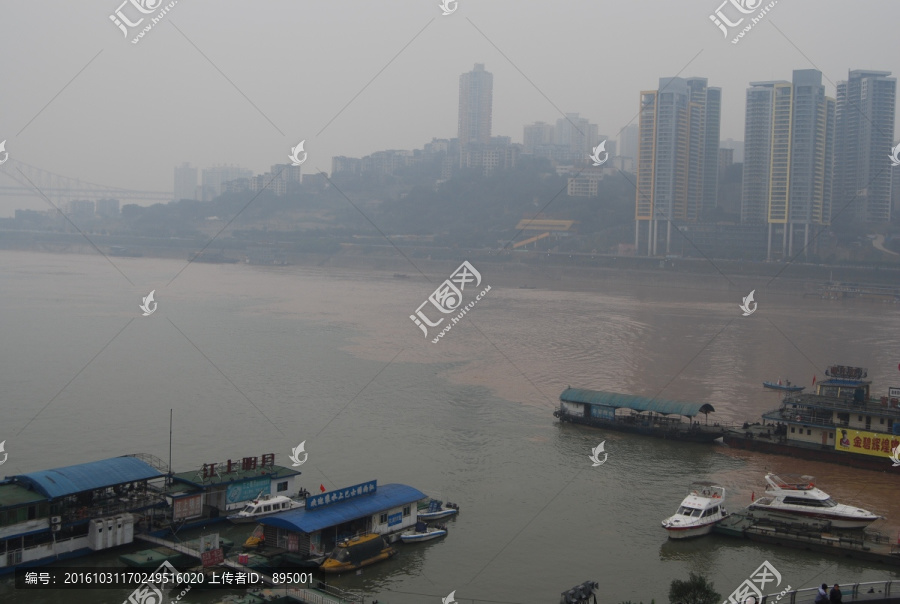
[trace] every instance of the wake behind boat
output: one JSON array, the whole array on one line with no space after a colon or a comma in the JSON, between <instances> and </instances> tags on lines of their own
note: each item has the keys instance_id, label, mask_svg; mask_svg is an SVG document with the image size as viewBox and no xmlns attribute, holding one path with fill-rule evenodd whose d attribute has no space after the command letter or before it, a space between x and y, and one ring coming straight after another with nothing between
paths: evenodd
<instances>
[{"instance_id":1,"label":"wake behind boat","mask_svg":"<svg viewBox=\"0 0 900 604\"><path fill-rule=\"evenodd\" d=\"M762 513L770 518L794 520L798 518L830 522L832 527L839 528L860 529L866 527L879 517L868 511L835 502L828 494L815 487L815 479L810 476L787 476L783 479L769 472L765 477L767 483L766 496L755 500L749 507L750 511Z\"/></svg>"},{"instance_id":2,"label":"wake behind boat","mask_svg":"<svg viewBox=\"0 0 900 604\"><path fill-rule=\"evenodd\" d=\"M662 525L671 539L680 539L704 535L711 532L715 524L727 516L724 505L725 489L710 482L695 482L691 484L689 494L682 502L676 514L662 521Z\"/></svg>"}]
</instances>

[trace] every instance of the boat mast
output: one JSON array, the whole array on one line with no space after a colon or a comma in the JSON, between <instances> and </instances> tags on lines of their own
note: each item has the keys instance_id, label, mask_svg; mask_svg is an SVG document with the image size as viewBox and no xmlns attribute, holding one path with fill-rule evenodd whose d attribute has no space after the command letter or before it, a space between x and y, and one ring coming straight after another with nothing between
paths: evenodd
<instances>
[{"instance_id":1,"label":"boat mast","mask_svg":"<svg viewBox=\"0 0 900 604\"><path fill-rule=\"evenodd\" d=\"M172 469L172 445L173 423L173 410L174 409L170 408L170 421L169 456L168 469L166 481L166 485L167 487L171 485Z\"/></svg>"}]
</instances>

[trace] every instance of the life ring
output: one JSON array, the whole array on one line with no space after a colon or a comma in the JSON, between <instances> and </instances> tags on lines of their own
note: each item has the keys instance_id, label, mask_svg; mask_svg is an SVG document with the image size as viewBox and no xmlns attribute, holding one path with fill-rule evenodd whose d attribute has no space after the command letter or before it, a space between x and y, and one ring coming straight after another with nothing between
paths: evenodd
<instances>
[{"instance_id":1,"label":"life ring","mask_svg":"<svg viewBox=\"0 0 900 604\"><path fill-rule=\"evenodd\" d=\"M713 498L720 498L720 495L717 493L712 495Z\"/></svg>"}]
</instances>

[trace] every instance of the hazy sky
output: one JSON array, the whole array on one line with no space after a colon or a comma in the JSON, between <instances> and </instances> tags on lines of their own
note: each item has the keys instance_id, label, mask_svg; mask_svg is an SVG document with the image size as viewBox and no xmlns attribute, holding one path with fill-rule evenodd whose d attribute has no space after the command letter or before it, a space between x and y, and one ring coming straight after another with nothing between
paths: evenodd
<instances>
[{"instance_id":1,"label":"hazy sky","mask_svg":"<svg viewBox=\"0 0 900 604\"><path fill-rule=\"evenodd\" d=\"M522 125L538 120L553 122L564 112L579 112L611 137L636 117L640 90L657 88L659 76L701 76L723 89L722 139L743 139L744 94L749 81L790 78L792 69L822 69L829 96L852 67L900 72L900 54L894 49L900 13L898 1L779 0L766 16L736 45L708 19L722 0L652 1L607 1L459 0L455 13L443 17L437 0L371 2L339 0L180 0L137 45L130 42L140 26L127 39L109 18L123 0L44 1L4 0L0 24L5 56L1 63L0 137L11 157L55 173L118 187L172 191L173 166L185 161L200 167L231 162L263 173L271 164L286 162L291 147L306 138L304 172L330 171L332 155L362 156L377 150L419 148L433 137L450 138L457 134L458 76L480 61L494 76L493 133L522 141ZM22 201L0 196L0 216L8 216ZM129 3L122 11L134 21L139 14ZM739 15L729 4L727 15Z\"/></svg>"}]
</instances>

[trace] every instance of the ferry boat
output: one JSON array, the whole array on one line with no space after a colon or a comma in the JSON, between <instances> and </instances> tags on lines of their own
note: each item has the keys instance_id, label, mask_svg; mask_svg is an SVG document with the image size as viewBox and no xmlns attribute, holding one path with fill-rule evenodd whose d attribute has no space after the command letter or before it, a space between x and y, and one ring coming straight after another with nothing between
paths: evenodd
<instances>
[{"instance_id":1,"label":"ferry boat","mask_svg":"<svg viewBox=\"0 0 900 604\"><path fill-rule=\"evenodd\" d=\"M228 520L234 523L248 523L253 522L261 517L300 507L302 507L303 504L283 495L261 494L256 499L248 503L242 510L235 514L227 516Z\"/></svg>"},{"instance_id":2,"label":"ferry boat","mask_svg":"<svg viewBox=\"0 0 900 604\"><path fill-rule=\"evenodd\" d=\"M771 389L792 392L799 392L805 389L805 386L792 385L789 379L783 385L780 379L778 382L774 382L764 381L762 387Z\"/></svg>"},{"instance_id":3,"label":"ferry boat","mask_svg":"<svg viewBox=\"0 0 900 604\"><path fill-rule=\"evenodd\" d=\"M808 519L818 521L829 521L834 528L863 529L879 518L871 512L851 506L837 503L826 493L815 487L815 480L812 476L787 477L783 479L769 472L765 477L767 483L766 492L767 496L757 499L749 505L750 512L760 512L773 519Z\"/></svg>"},{"instance_id":4,"label":"ferry boat","mask_svg":"<svg viewBox=\"0 0 900 604\"><path fill-rule=\"evenodd\" d=\"M598 391L568 387L560 396L560 407L552 414L562 422L569 422L599 428L642 434L661 438L697 442L710 442L723 437L728 432L717 424L708 425L708 414L715 411L712 405L705 403L690 403L649 398L610 392ZM703 424L693 419L701 413L707 418Z\"/></svg>"},{"instance_id":5,"label":"ferry boat","mask_svg":"<svg viewBox=\"0 0 900 604\"><path fill-rule=\"evenodd\" d=\"M689 493L682 502L676 514L662 521L662 526L667 532L670 539L681 539L709 534L717 523L728 515L724 505L725 489L710 482L695 482L691 484Z\"/></svg>"},{"instance_id":6,"label":"ferry boat","mask_svg":"<svg viewBox=\"0 0 900 604\"><path fill-rule=\"evenodd\" d=\"M319 568L320 571L328 573L337 573L355 570L389 558L396 554L396 550L385 542L381 534L374 533L368 533L338 543Z\"/></svg>"},{"instance_id":7,"label":"ferry boat","mask_svg":"<svg viewBox=\"0 0 900 604\"><path fill-rule=\"evenodd\" d=\"M762 413L762 424L744 424L742 428L729 431L723 441L731 447L786 455L812 460L839 463L854 467L881 471L890 470L900 444L900 388L890 388L885 396L872 396L867 368L833 365L825 370L826 379L814 384L816 393L787 393L778 408Z\"/></svg>"}]
</instances>

